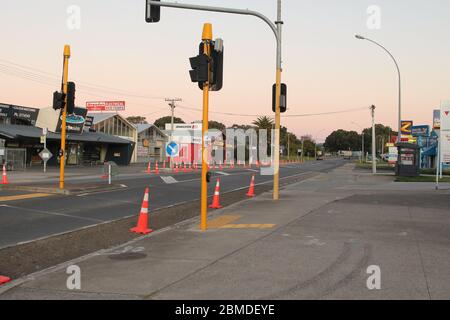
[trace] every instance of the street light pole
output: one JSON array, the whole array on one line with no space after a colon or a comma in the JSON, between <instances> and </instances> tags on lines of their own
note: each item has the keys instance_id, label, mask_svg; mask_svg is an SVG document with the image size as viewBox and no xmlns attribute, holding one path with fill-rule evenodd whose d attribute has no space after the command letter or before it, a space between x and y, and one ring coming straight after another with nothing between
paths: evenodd
<instances>
[{"instance_id":1,"label":"street light pole","mask_svg":"<svg viewBox=\"0 0 450 320\"><path fill-rule=\"evenodd\" d=\"M402 98L401 85L401 75L398 63L390 51L389 51L383 46L377 42L375 41L360 35L355 35L356 38L360 40L366 40L376 45L384 50L392 59L396 67L398 75L398 128L397 143L401 143L401 124L402 118L401 120L402 111L401 96Z\"/></svg>"},{"instance_id":2,"label":"street light pole","mask_svg":"<svg viewBox=\"0 0 450 320\"><path fill-rule=\"evenodd\" d=\"M179 98L168 98L164 100L167 102L169 102L169 105L171 109L171 124L170 141L168 142L172 142L173 138L174 126L174 111L176 107L175 102L180 102L183 100ZM172 167L173 163L173 158L171 155L170 160L170 167Z\"/></svg>"},{"instance_id":3,"label":"street light pole","mask_svg":"<svg viewBox=\"0 0 450 320\"><path fill-rule=\"evenodd\" d=\"M377 173L376 158L376 138L375 133L376 135L375 124L375 108L377 108L373 105L371 106L372 124L372 173L375 174Z\"/></svg>"}]
</instances>

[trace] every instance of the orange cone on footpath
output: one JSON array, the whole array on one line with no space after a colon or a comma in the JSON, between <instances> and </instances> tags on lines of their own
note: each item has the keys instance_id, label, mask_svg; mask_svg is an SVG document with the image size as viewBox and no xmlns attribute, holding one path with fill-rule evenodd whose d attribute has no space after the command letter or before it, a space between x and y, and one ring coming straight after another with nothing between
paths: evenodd
<instances>
[{"instance_id":1,"label":"orange cone on footpath","mask_svg":"<svg viewBox=\"0 0 450 320\"><path fill-rule=\"evenodd\" d=\"M11 280L9 277L3 276L0 275L0 285L10 282Z\"/></svg>"},{"instance_id":2,"label":"orange cone on footpath","mask_svg":"<svg viewBox=\"0 0 450 320\"><path fill-rule=\"evenodd\" d=\"M149 194L149 188L147 187L145 191L145 193L141 208L137 225L135 228L130 229L130 231L135 233L142 234L148 234L152 232L154 230L149 229L148 226L148 214Z\"/></svg>"},{"instance_id":3,"label":"orange cone on footpath","mask_svg":"<svg viewBox=\"0 0 450 320\"><path fill-rule=\"evenodd\" d=\"M155 164L155 171L154 172L155 174L159 174L159 166L157 161Z\"/></svg>"},{"instance_id":4,"label":"orange cone on footpath","mask_svg":"<svg viewBox=\"0 0 450 320\"><path fill-rule=\"evenodd\" d=\"M213 199L213 203L209 206L209 208L214 209L219 209L223 207L220 204L220 179L217 179L214 195Z\"/></svg>"},{"instance_id":5,"label":"orange cone on footpath","mask_svg":"<svg viewBox=\"0 0 450 320\"><path fill-rule=\"evenodd\" d=\"M146 172L147 174L151 174L151 164L149 161L148 166Z\"/></svg>"},{"instance_id":6,"label":"orange cone on footpath","mask_svg":"<svg viewBox=\"0 0 450 320\"><path fill-rule=\"evenodd\" d=\"M4 164L3 166L2 181L0 184L4 185L9 184L8 177L7 179L6 165Z\"/></svg>"},{"instance_id":7,"label":"orange cone on footpath","mask_svg":"<svg viewBox=\"0 0 450 320\"><path fill-rule=\"evenodd\" d=\"M248 193L246 195L249 197L254 197L255 195L254 189L255 185L255 175L252 175L252 177Z\"/></svg>"}]
</instances>

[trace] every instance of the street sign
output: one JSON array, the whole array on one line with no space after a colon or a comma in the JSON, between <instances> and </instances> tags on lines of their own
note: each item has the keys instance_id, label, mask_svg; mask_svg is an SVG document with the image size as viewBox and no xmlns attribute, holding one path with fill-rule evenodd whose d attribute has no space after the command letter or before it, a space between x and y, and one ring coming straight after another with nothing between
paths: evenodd
<instances>
[{"instance_id":1,"label":"street sign","mask_svg":"<svg viewBox=\"0 0 450 320\"><path fill-rule=\"evenodd\" d=\"M43 144L45 143L46 137L45 135L41 136L40 137L40 143Z\"/></svg>"},{"instance_id":2,"label":"street sign","mask_svg":"<svg viewBox=\"0 0 450 320\"><path fill-rule=\"evenodd\" d=\"M39 155L44 162L46 162L51 158L52 158L53 155L48 149L44 148L39 154Z\"/></svg>"},{"instance_id":3,"label":"street sign","mask_svg":"<svg viewBox=\"0 0 450 320\"><path fill-rule=\"evenodd\" d=\"M166 148L166 153L168 157L175 157L179 155L179 147L177 143L172 141L173 142L167 143Z\"/></svg>"},{"instance_id":4,"label":"street sign","mask_svg":"<svg viewBox=\"0 0 450 320\"><path fill-rule=\"evenodd\" d=\"M441 108L441 134L440 132L441 140L441 158L443 163L450 163L450 101L446 102L448 101L442 103Z\"/></svg>"}]
</instances>

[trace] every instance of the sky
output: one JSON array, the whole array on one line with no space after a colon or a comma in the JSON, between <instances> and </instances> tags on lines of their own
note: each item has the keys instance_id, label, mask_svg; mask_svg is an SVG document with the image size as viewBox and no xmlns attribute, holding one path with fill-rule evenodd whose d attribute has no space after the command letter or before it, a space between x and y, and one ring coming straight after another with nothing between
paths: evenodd
<instances>
[{"instance_id":1,"label":"sky","mask_svg":"<svg viewBox=\"0 0 450 320\"><path fill-rule=\"evenodd\" d=\"M255 17L162 8L160 24L145 23L145 0L2 0L0 14L0 102L39 108L48 107L52 102L52 92L58 90L62 71L62 54L65 43L71 46L69 80L77 82L76 104L82 106L88 101L125 100L127 105L125 115L141 115L151 122L170 113L164 98L183 98L174 114L187 122L201 120L202 93L189 77L189 57L197 55L204 22L213 23L213 38L223 38L225 47L224 84L222 91L211 93L210 119L227 124L249 124L259 115L273 116L271 109L271 87L275 80L275 39L270 27ZM321 143L334 129L360 130L371 125L369 106L376 105L376 121L397 129L398 81L396 68L389 56L372 43L355 39L354 34L361 34L382 44L396 57L402 74L403 120L413 120L416 125L432 124L432 110L438 108L441 101L450 99L450 0L283 0L283 82L288 85L288 111L282 118L282 124L298 136L310 134ZM272 20L276 19L276 0L179 0L178 2L254 10L262 13ZM293 117L297 115L327 113L355 109L359 111L325 115Z\"/></svg>"}]
</instances>

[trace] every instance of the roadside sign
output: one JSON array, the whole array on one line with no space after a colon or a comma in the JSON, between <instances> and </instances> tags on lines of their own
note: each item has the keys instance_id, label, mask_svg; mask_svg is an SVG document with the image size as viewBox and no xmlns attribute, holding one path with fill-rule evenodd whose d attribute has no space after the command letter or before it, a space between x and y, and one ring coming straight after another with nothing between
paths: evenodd
<instances>
[{"instance_id":1,"label":"roadside sign","mask_svg":"<svg viewBox=\"0 0 450 320\"><path fill-rule=\"evenodd\" d=\"M46 137L45 135L41 136L40 137L40 143L43 144L45 143Z\"/></svg>"},{"instance_id":2,"label":"roadside sign","mask_svg":"<svg viewBox=\"0 0 450 320\"><path fill-rule=\"evenodd\" d=\"M39 155L44 162L46 162L51 158L52 158L53 155L48 149L44 148L39 154Z\"/></svg>"},{"instance_id":3,"label":"roadside sign","mask_svg":"<svg viewBox=\"0 0 450 320\"><path fill-rule=\"evenodd\" d=\"M441 158L443 163L450 163L450 101L446 102L441 104L441 132L440 134L441 138Z\"/></svg>"},{"instance_id":4,"label":"roadside sign","mask_svg":"<svg viewBox=\"0 0 450 320\"><path fill-rule=\"evenodd\" d=\"M179 154L179 147L177 143L172 141L172 142L167 143L166 148L166 153L168 157L177 157Z\"/></svg>"},{"instance_id":5,"label":"roadside sign","mask_svg":"<svg viewBox=\"0 0 450 320\"><path fill-rule=\"evenodd\" d=\"M86 102L86 109L91 112L96 111L125 111L125 101L94 101L92 102Z\"/></svg>"}]
</instances>

